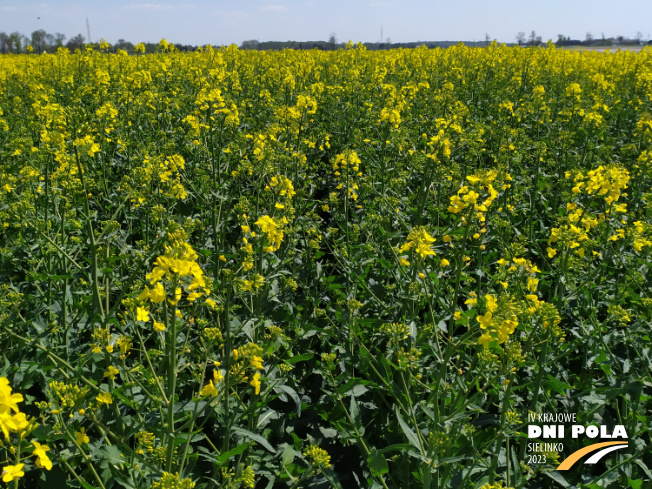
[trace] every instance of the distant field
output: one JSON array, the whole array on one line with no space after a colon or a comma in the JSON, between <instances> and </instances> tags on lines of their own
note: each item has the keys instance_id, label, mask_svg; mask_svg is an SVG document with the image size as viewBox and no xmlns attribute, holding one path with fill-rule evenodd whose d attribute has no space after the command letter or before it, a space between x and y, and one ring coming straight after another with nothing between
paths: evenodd
<instances>
[{"instance_id":1,"label":"distant field","mask_svg":"<svg viewBox=\"0 0 652 489\"><path fill-rule=\"evenodd\" d=\"M566 50L591 51L595 51L600 52L609 51L614 52L618 50L625 51L632 51L639 52L647 46L630 46L626 45L624 46L612 46L608 47L600 46L569 46L560 48Z\"/></svg>"}]
</instances>

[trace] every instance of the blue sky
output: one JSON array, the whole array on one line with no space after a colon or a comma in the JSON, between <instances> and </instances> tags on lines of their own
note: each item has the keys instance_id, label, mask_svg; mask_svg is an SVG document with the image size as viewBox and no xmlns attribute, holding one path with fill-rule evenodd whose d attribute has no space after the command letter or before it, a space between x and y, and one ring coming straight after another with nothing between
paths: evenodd
<instances>
[{"instance_id":1,"label":"blue sky","mask_svg":"<svg viewBox=\"0 0 652 489\"><path fill-rule=\"evenodd\" d=\"M589 31L596 38L622 35L633 38L640 31L646 40L652 35L652 0L593 0L589 1L561 0L450 0L446 1L340 0L321 1L271 0L210 1L204 0L177 1L155 0L73 1L0 0L0 31L9 32L18 31L27 35L38 29L63 33L69 38L80 33L86 38L86 17L90 23L92 41L104 39L112 43L121 38L135 43L143 41L158 42L162 37L171 42L187 44L239 44L246 40L326 40L333 31L339 41L372 42L380 40L382 25L383 37L395 42L451 40L484 40L486 34L500 42L513 42L518 31L528 34L533 30L545 40L549 38L556 40L558 33L582 40Z\"/></svg>"}]
</instances>

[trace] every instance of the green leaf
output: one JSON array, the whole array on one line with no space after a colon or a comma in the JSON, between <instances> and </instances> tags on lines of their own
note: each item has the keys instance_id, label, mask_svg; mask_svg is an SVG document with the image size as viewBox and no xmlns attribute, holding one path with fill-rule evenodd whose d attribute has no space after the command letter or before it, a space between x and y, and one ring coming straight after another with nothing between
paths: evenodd
<instances>
[{"instance_id":1,"label":"green leaf","mask_svg":"<svg viewBox=\"0 0 652 489\"><path fill-rule=\"evenodd\" d=\"M72 276L67 274L63 275L58 275L54 274L56 275L49 275L48 278L50 280L56 282L70 279L73 277Z\"/></svg>"},{"instance_id":2,"label":"green leaf","mask_svg":"<svg viewBox=\"0 0 652 489\"><path fill-rule=\"evenodd\" d=\"M636 459L635 462L645 473L648 478L652 479L652 473L645 463L640 460Z\"/></svg>"},{"instance_id":3,"label":"green leaf","mask_svg":"<svg viewBox=\"0 0 652 489\"><path fill-rule=\"evenodd\" d=\"M511 449L511 456L514 478L513 484L517 487L522 485L523 477L522 471L520 468L519 460L516 449L512 444Z\"/></svg>"},{"instance_id":4,"label":"green leaf","mask_svg":"<svg viewBox=\"0 0 652 489\"><path fill-rule=\"evenodd\" d=\"M132 477L131 478L132 472L130 471L123 472L121 471L117 470L113 472L113 476L116 480L123 488L128 489L137 489L138 486L135 483Z\"/></svg>"},{"instance_id":5,"label":"green leaf","mask_svg":"<svg viewBox=\"0 0 652 489\"><path fill-rule=\"evenodd\" d=\"M566 390L570 390L574 388L566 383L560 381L556 378L547 373L544 383L545 386L563 396L566 396Z\"/></svg>"},{"instance_id":6,"label":"green leaf","mask_svg":"<svg viewBox=\"0 0 652 489\"><path fill-rule=\"evenodd\" d=\"M118 389L114 389L112 393L114 395L119 399L126 405L132 408L135 408L136 406L133 401L133 400L129 398L124 396Z\"/></svg>"},{"instance_id":7,"label":"green leaf","mask_svg":"<svg viewBox=\"0 0 652 489\"><path fill-rule=\"evenodd\" d=\"M350 392L354 395L360 395L370 389L363 387L365 384L369 384L369 382L358 378L353 378L337 388L337 392L343 396L347 397Z\"/></svg>"},{"instance_id":8,"label":"green leaf","mask_svg":"<svg viewBox=\"0 0 652 489\"><path fill-rule=\"evenodd\" d=\"M221 465L233 457L242 453L249 447L249 442L244 442L236 447L222 454L216 459L216 464Z\"/></svg>"},{"instance_id":9,"label":"green leaf","mask_svg":"<svg viewBox=\"0 0 652 489\"><path fill-rule=\"evenodd\" d=\"M400 425L403 432L406 436L411 445L421 451L421 448L417 434L411 429L403 419L397 409L396 411L397 419Z\"/></svg>"},{"instance_id":10,"label":"green leaf","mask_svg":"<svg viewBox=\"0 0 652 489\"><path fill-rule=\"evenodd\" d=\"M560 484L564 487L571 487L571 484L557 471L548 471L543 473L545 473L545 474L556 482Z\"/></svg>"},{"instance_id":11,"label":"green leaf","mask_svg":"<svg viewBox=\"0 0 652 489\"><path fill-rule=\"evenodd\" d=\"M270 409L260 415L257 422L256 427L260 429L265 427L271 420L279 418L279 413L274 410Z\"/></svg>"},{"instance_id":12,"label":"green leaf","mask_svg":"<svg viewBox=\"0 0 652 489\"><path fill-rule=\"evenodd\" d=\"M411 444L407 443L399 443L397 444L393 444L387 447L383 448L379 450L378 449L379 453L389 453L394 451L403 452L411 448Z\"/></svg>"},{"instance_id":13,"label":"green leaf","mask_svg":"<svg viewBox=\"0 0 652 489\"><path fill-rule=\"evenodd\" d=\"M631 365L629 360L627 359L625 359L622 366L623 370L623 373L627 373L630 371Z\"/></svg>"},{"instance_id":14,"label":"green leaf","mask_svg":"<svg viewBox=\"0 0 652 489\"><path fill-rule=\"evenodd\" d=\"M301 414L301 406L302 406L300 398L296 391L290 387L286 385L281 385L277 387L277 388L287 393L295 402L297 415L300 416Z\"/></svg>"},{"instance_id":15,"label":"green leaf","mask_svg":"<svg viewBox=\"0 0 652 489\"><path fill-rule=\"evenodd\" d=\"M126 459L121 456L122 455L120 451L116 445L112 445L110 446L102 447L99 451L99 456L101 460L100 467L104 468L108 467L108 464L116 465L120 465L126 463Z\"/></svg>"},{"instance_id":16,"label":"green leaf","mask_svg":"<svg viewBox=\"0 0 652 489\"><path fill-rule=\"evenodd\" d=\"M314 354L310 353L305 354L297 355L285 360L285 362L292 365L297 363L300 362L309 360L313 358Z\"/></svg>"},{"instance_id":17,"label":"green leaf","mask_svg":"<svg viewBox=\"0 0 652 489\"><path fill-rule=\"evenodd\" d=\"M367 460L368 465L371 472L372 476L377 477L389 472L389 468L386 460L384 456L378 451L375 448L371 453Z\"/></svg>"},{"instance_id":18,"label":"green leaf","mask_svg":"<svg viewBox=\"0 0 652 489\"><path fill-rule=\"evenodd\" d=\"M319 429L323 437L327 439L333 438L337 437L338 433L337 430L330 428L326 428L320 425Z\"/></svg>"},{"instance_id":19,"label":"green leaf","mask_svg":"<svg viewBox=\"0 0 652 489\"><path fill-rule=\"evenodd\" d=\"M254 433L243 428L237 426L232 428L234 432L243 436L258 443L272 453L276 453L275 449L271 446L267 440L261 436Z\"/></svg>"},{"instance_id":20,"label":"green leaf","mask_svg":"<svg viewBox=\"0 0 652 489\"><path fill-rule=\"evenodd\" d=\"M287 465L293 462L295 457L299 454L291 445L286 445L281 454L281 462L283 465Z\"/></svg>"},{"instance_id":21,"label":"green leaf","mask_svg":"<svg viewBox=\"0 0 652 489\"><path fill-rule=\"evenodd\" d=\"M351 396L350 405L350 415L352 420L354 424L358 429L358 430L362 435L363 431L358 404L354 396Z\"/></svg>"}]
</instances>

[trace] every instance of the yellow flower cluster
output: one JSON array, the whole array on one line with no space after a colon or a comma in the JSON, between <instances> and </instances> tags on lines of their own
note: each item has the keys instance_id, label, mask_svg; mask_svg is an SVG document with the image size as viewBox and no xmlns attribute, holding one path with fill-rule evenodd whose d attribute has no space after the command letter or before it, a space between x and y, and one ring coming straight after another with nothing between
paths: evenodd
<instances>
[{"instance_id":1,"label":"yellow flower cluster","mask_svg":"<svg viewBox=\"0 0 652 489\"><path fill-rule=\"evenodd\" d=\"M25 414L20 412L17 403L23 402L23 396L18 393L12 393L12 388L10 387L8 379L4 377L0 377L0 428L8 442L10 432L19 432L26 428L29 423Z\"/></svg>"},{"instance_id":2,"label":"yellow flower cluster","mask_svg":"<svg viewBox=\"0 0 652 489\"><path fill-rule=\"evenodd\" d=\"M398 91L396 86L388 83L385 83L381 86L383 94L383 104L385 106L381 109L378 121L378 125L385 123L394 129L398 129L401 122L401 111L406 107L406 98L404 93ZM415 86L414 91L418 90Z\"/></svg>"},{"instance_id":3,"label":"yellow flower cluster","mask_svg":"<svg viewBox=\"0 0 652 489\"><path fill-rule=\"evenodd\" d=\"M242 469L237 477L235 471L224 466L221 470L221 483L220 487L229 488L239 488L254 489L255 485L255 472L251 466L247 466ZM243 467L241 463L239 467Z\"/></svg>"},{"instance_id":4,"label":"yellow flower cluster","mask_svg":"<svg viewBox=\"0 0 652 489\"><path fill-rule=\"evenodd\" d=\"M250 278L241 279L241 278L236 279L234 283L237 289L241 292L249 292L256 293L263 288L265 282L264 277L259 274L255 273L250 276Z\"/></svg>"},{"instance_id":5,"label":"yellow flower cluster","mask_svg":"<svg viewBox=\"0 0 652 489\"><path fill-rule=\"evenodd\" d=\"M284 237L284 227L289 221L286 216L274 217L265 214L254 223L263 235L263 243L259 242L263 252L268 253L278 251ZM265 188L266 192L273 192L275 196L275 212L283 212L295 193L291 180L283 176L274 176ZM241 239L243 244L240 249L244 254L241 265L244 272L249 272L254 266L254 249L255 239L259 238L258 233L250 228L248 214L244 213L239 216L242 220L240 227L245 236ZM237 277L234 281L235 288L241 292L249 292L256 293L263 288L265 281L264 277L257 272L247 276Z\"/></svg>"},{"instance_id":6,"label":"yellow flower cluster","mask_svg":"<svg viewBox=\"0 0 652 489\"><path fill-rule=\"evenodd\" d=\"M242 472L239 479L242 483L244 487L250 489L254 489L255 485L255 474L253 469L251 466L247 466Z\"/></svg>"},{"instance_id":7,"label":"yellow flower cluster","mask_svg":"<svg viewBox=\"0 0 652 489\"><path fill-rule=\"evenodd\" d=\"M82 148L86 152L89 157L93 157L93 156L100 151L100 145L93 141L90 135L87 135L83 138L74 139L73 146Z\"/></svg>"},{"instance_id":8,"label":"yellow flower cluster","mask_svg":"<svg viewBox=\"0 0 652 489\"><path fill-rule=\"evenodd\" d=\"M336 155L333 164L333 171L338 184L336 188L340 190L344 189L352 200L357 201L359 186L355 181L355 179L362 176L360 169L361 160L355 151L348 150L343 153Z\"/></svg>"},{"instance_id":9,"label":"yellow flower cluster","mask_svg":"<svg viewBox=\"0 0 652 489\"><path fill-rule=\"evenodd\" d=\"M263 251L268 252L273 252L278 250L280 246L284 236L283 226L288 222L286 218L276 219L273 218L268 215L265 215L255 222L255 223L266 236L267 245L263 247Z\"/></svg>"},{"instance_id":10,"label":"yellow flower cluster","mask_svg":"<svg viewBox=\"0 0 652 489\"><path fill-rule=\"evenodd\" d=\"M149 300L154 303L159 303L165 300L166 295L162 280L166 279L175 283L177 278L192 277L192 282L186 287L189 293L187 297L188 301L193 302L204 294L209 294L202 270L197 261L198 255L189 244L183 241L176 241L170 246L165 246L165 254L158 257L155 262L155 266L146 277L154 287L150 289L146 286L138 299ZM181 292L177 288L174 299L170 301L174 306L180 298Z\"/></svg>"},{"instance_id":11,"label":"yellow flower cluster","mask_svg":"<svg viewBox=\"0 0 652 489\"><path fill-rule=\"evenodd\" d=\"M524 315L528 320L537 313L541 319L543 327L552 326L556 335L561 336L561 332L556 327L559 322L559 317L554 306L547 304L539 299L537 293L539 282L537 275L540 271L537 266L527 259L519 257L514 257L510 260L502 258L496 262L500 267L496 276L503 291L513 288L513 292L500 295L487 294L484 298L486 313L475 317L481 329L486 331L479 337L479 342L485 349L494 341L500 344L506 343L514 332L519 323L519 316ZM474 307L478 301L476 294L471 294L465 303Z\"/></svg>"},{"instance_id":12,"label":"yellow flower cluster","mask_svg":"<svg viewBox=\"0 0 652 489\"><path fill-rule=\"evenodd\" d=\"M131 173L123 181L122 186L132 194L131 201L136 209L144 203L151 199L151 194L148 190L153 187L153 192L161 195L179 200L185 199L188 195L181 181L181 172L185 167L185 161L183 157L177 154L166 157L159 155L152 157L146 153L143 157L142 165L134 167Z\"/></svg>"},{"instance_id":13,"label":"yellow flower cluster","mask_svg":"<svg viewBox=\"0 0 652 489\"><path fill-rule=\"evenodd\" d=\"M424 259L428 256L436 256L436 254L432 248L432 243L436 242L436 238L433 238L423 226L418 226L411 230L407 238L406 243L402 245L398 252L402 253L412 251L422 259ZM409 266L410 262L404 257L400 257L400 263L405 266Z\"/></svg>"},{"instance_id":14,"label":"yellow flower cluster","mask_svg":"<svg viewBox=\"0 0 652 489\"><path fill-rule=\"evenodd\" d=\"M582 242L589 239L588 231L597 224L597 220L591 217L582 217L583 212L579 210L568 215L570 222L559 227L551 229L551 233L547 243L550 245L556 244L563 248L567 248L573 249L580 247ZM549 258L554 257L558 251L554 248L548 247L547 249ZM579 248L578 254L581 258L584 254L584 248ZM572 223L572 219L577 219L577 221L582 227L576 225ZM572 210L575 204L568 204L567 209Z\"/></svg>"},{"instance_id":15,"label":"yellow flower cluster","mask_svg":"<svg viewBox=\"0 0 652 489\"><path fill-rule=\"evenodd\" d=\"M23 402L23 396L18 393L12 393L12 389L7 378L0 376L0 428L4 435L6 442L10 441L10 433L20 433L21 440L28 435L37 425L23 413L19 410L18 403ZM50 448L36 441L32 441L33 447L32 455L36 457L35 465L40 468L51 470L53 465L46 453ZM3 482L10 482L24 476L23 463L5 466L2 470L2 478ZM15 448L11 445L10 450L15 453Z\"/></svg>"},{"instance_id":16,"label":"yellow flower cluster","mask_svg":"<svg viewBox=\"0 0 652 489\"><path fill-rule=\"evenodd\" d=\"M641 221L634 221L633 243L633 247L636 252L641 252L644 247L648 247L652 248L652 225Z\"/></svg>"},{"instance_id":17,"label":"yellow flower cluster","mask_svg":"<svg viewBox=\"0 0 652 489\"><path fill-rule=\"evenodd\" d=\"M204 113L208 113L208 122L212 121L218 115L222 116L225 123L231 125L237 125L239 122L239 115L237 106L232 102L226 102L220 89L214 88L203 88L196 97L195 103L198 107L199 111L194 112L196 117ZM210 127L206 123L203 127Z\"/></svg>"},{"instance_id":18,"label":"yellow flower cluster","mask_svg":"<svg viewBox=\"0 0 652 489\"><path fill-rule=\"evenodd\" d=\"M393 126L396 130L398 128L401 122L401 118L399 110L395 108L390 108L385 107L381 111L379 118L380 123L386 122Z\"/></svg>"},{"instance_id":19,"label":"yellow flower cluster","mask_svg":"<svg viewBox=\"0 0 652 489\"><path fill-rule=\"evenodd\" d=\"M441 163L441 157L448 159L451 154L451 139L446 135L446 131L450 130L454 132L461 132L460 126L454 122L449 122L442 118L436 120L437 134L432 136L427 143L427 146L430 150L430 152L425 152L425 156L436 163ZM426 138L425 132L421 137Z\"/></svg>"},{"instance_id":20,"label":"yellow flower cluster","mask_svg":"<svg viewBox=\"0 0 652 489\"><path fill-rule=\"evenodd\" d=\"M535 265L531 261L524 258L517 257L513 257L511 260L507 260L504 258L499 259L497 262L498 265L506 267L508 266L507 271L511 273L513 272L522 271L528 274L532 274L532 278L536 273L541 273L540 269ZM530 289L528 285L528 290L536 290L534 289Z\"/></svg>"},{"instance_id":21,"label":"yellow flower cluster","mask_svg":"<svg viewBox=\"0 0 652 489\"><path fill-rule=\"evenodd\" d=\"M284 106L280 107L276 110L276 114L279 120L285 122L292 131L294 135L298 135L302 124L308 120L310 116L315 114L317 109L317 103L315 99L307 95L299 95L297 98L297 102L296 106Z\"/></svg>"},{"instance_id":22,"label":"yellow flower cluster","mask_svg":"<svg viewBox=\"0 0 652 489\"><path fill-rule=\"evenodd\" d=\"M217 386L224 378L223 374L219 368L221 364L218 361L214 362L213 379L208 381L210 382L204 386L200 392L199 396L209 396L216 397L219 393Z\"/></svg>"},{"instance_id":23,"label":"yellow flower cluster","mask_svg":"<svg viewBox=\"0 0 652 489\"><path fill-rule=\"evenodd\" d=\"M144 305L136 307L136 321L148 322L151 318L149 309L143 304L147 301L153 304L159 304L167 299L170 305L176 306L183 297L184 289L186 293L186 299L190 304L210 292L203 271L197 261L198 255L185 240L185 233L171 233L172 244L165 247L165 253L156 259L152 271L145 276L153 288L145 287L138 297L136 302ZM153 326L155 331L165 331L165 324L153 319ZM215 301L206 297L205 302L209 307L215 308ZM133 307L134 302L131 298L123 302ZM180 312L177 308L176 315L182 317Z\"/></svg>"},{"instance_id":24,"label":"yellow flower cluster","mask_svg":"<svg viewBox=\"0 0 652 489\"><path fill-rule=\"evenodd\" d=\"M514 332L518 324L518 320L513 305L508 301L506 296L503 300L498 301L495 295L486 294L485 297L485 303L486 311L484 315L478 315L476 319L480 325L481 329L487 331L481 335L478 341L485 349L488 348L489 343L494 341L499 344L506 343L509 338Z\"/></svg>"},{"instance_id":25,"label":"yellow flower cluster","mask_svg":"<svg viewBox=\"0 0 652 489\"><path fill-rule=\"evenodd\" d=\"M247 381L254 389L255 396L259 394L262 385L260 379L261 375L259 371L264 369L262 354L263 352L262 348L256 344L251 342L246 345L232 351L232 357L234 362L231 368L231 372L233 376L243 381ZM246 373L247 369L255 371L250 380Z\"/></svg>"},{"instance_id":26,"label":"yellow flower cluster","mask_svg":"<svg viewBox=\"0 0 652 489\"><path fill-rule=\"evenodd\" d=\"M308 115L315 115L317 108L317 103L315 99L310 96L304 95L299 95L297 98L297 102L296 106L297 110Z\"/></svg>"},{"instance_id":27,"label":"yellow flower cluster","mask_svg":"<svg viewBox=\"0 0 652 489\"><path fill-rule=\"evenodd\" d=\"M273 176L268 186L265 187L265 191L270 192L273 188L277 196L275 207L277 209L285 209L285 204L279 201L282 200L286 203L291 200L296 193L291 180L283 176ZM278 198L283 197L284 199Z\"/></svg>"},{"instance_id":28,"label":"yellow flower cluster","mask_svg":"<svg viewBox=\"0 0 652 489\"><path fill-rule=\"evenodd\" d=\"M50 395L54 398L53 403L58 409L73 410L81 408L88 392L88 387L81 388L74 384L66 384L65 382L51 381L49 384Z\"/></svg>"},{"instance_id":29,"label":"yellow flower cluster","mask_svg":"<svg viewBox=\"0 0 652 489\"><path fill-rule=\"evenodd\" d=\"M583 192L589 195L593 195L602 196L608 205L618 201L630 179L629 171L617 165L610 165L604 166L600 165L597 169L591 170L585 174L578 170L573 173L568 171L565 176L568 180L572 177L574 184L572 191L576 194Z\"/></svg>"},{"instance_id":30,"label":"yellow flower cluster","mask_svg":"<svg viewBox=\"0 0 652 489\"><path fill-rule=\"evenodd\" d=\"M380 329L380 333L389 337L390 343L398 343L409 338L410 332L410 328L403 323L384 323Z\"/></svg>"},{"instance_id":31,"label":"yellow flower cluster","mask_svg":"<svg viewBox=\"0 0 652 489\"><path fill-rule=\"evenodd\" d=\"M479 489L514 489L514 488L510 486L511 487L503 486L503 481L500 481L494 484L487 483L481 486Z\"/></svg>"},{"instance_id":32,"label":"yellow flower cluster","mask_svg":"<svg viewBox=\"0 0 652 489\"><path fill-rule=\"evenodd\" d=\"M450 199L449 212L456 214L463 212L466 208L473 208L474 216L479 222L484 222L486 212L498 195L498 191L494 188L492 184L496 179L498 175L497 171L493 170L481 170L465 177L471 186L463 185ZM505 180L512 180L508 173Z\"/></svg>"},{"instance_id":33,"label":"yellow flower cluster","mask_svg":"<svg viewBox=\"0 0 652 489\"><path fill-rule=\"evenodd\" d=\"M514 257L510 260L502 258L496 262L500 267L497 277L504 277L506 281L499 281L505 291L509 288L512 292L508 297L507 301L513 305L514 310L519 317L526 316L528 325L533 319L537 321L543 329L551 328L554 337L563 338L563 332L559 326L561 319L555 306L540 299L538 293L539 279L536 275L542 273L537 266L525 258Z\"/></svg>"},{"instance_id":34,"label":"yellow flower cluster","mask_svg":"<svg viewBox=\"0 0 652 489\"><path fill-rule=\"evenodd\" d=\"M583 259L585 251L581 244L590 239L589 233L614 213L626 214L626 203L618 203L621 196L626 196L625 190L630 179L628 170L616 165L600 166L584 174L579 170L572 172L566 172L566 178L573 181L572 193L577 197L578 202L569 202L566 206L567 215L563 220L561 225L552 229L548 241L549 246L554 244L563 249L575 249L575 254ZM597 206L597 211L593 209L595 196L603 197L606 206L605 210L601 206ZM624 229L618 229L608 240L615 241L624 237ZM557 252L556 248L548 247L548 258L553 258ZM582 196L588 197L585 201L579 202Z\"/></svg>"},{"instance_id":35,"label":"yellow flower cluster","mask_svg":"<svg viewBox=\"0 0 652 489\"><path fill-rule=\"evenodd\" d=\"M134 435L139 453L145 452L152 453L154 450L154 445L156 440L156 436L152 433L144 431L140 431Z\"/></svg>"},{"instance_id":36,"label":"yellow flower cluster","mask_svg":"<svg viewBox=\"0 0 652 489\"><path fill-rule=\"evenodd\" d=\"M310 445L303 454L303 455L309 459L312 466L316 468L318 467L323 468L327 468L331 467L331 458L329 454L323 449L316 445Z\"/></svg>"},{"instance_id":37,"label":"yellow flower cluster","mask_svg":"<svg viewBox=\"0 0 652 489\"><path fill-rule=\"evenodd\" d=\"M196 484L191 479L187 478L181 479L178 473L172 474L167 472L163 472L163 474L159 481L152 482L152 489L193 489Z\"/></svg>"}]
</instances>

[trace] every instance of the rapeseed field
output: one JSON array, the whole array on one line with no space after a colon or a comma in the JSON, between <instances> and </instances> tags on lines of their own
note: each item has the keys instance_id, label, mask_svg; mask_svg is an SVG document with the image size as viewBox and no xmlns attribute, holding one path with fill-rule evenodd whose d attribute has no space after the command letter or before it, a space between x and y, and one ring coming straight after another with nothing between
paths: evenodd
<instances>
[{"instance_id":1,"label":"rapeseed field","mask_svg":"<svg viewBox=\"0 0 652 489\"><path fill-rule=\"evenodd\" d=\"M351 44L338 51L243 51L233 47L181 53L163 39L156 54L108 54L103 43L98 50L0 56L0 466L4 486L34 488L439 488L650 487L651 479L652 169L652 51L599 52L501 46L375 51ZM575 426L600 428L598 437L576 436L534 437L547 415L572 412ZM612 440L628 444L593 463L556 470L567 457L588 444Z\"/></svg>"}]
</instances>

